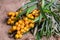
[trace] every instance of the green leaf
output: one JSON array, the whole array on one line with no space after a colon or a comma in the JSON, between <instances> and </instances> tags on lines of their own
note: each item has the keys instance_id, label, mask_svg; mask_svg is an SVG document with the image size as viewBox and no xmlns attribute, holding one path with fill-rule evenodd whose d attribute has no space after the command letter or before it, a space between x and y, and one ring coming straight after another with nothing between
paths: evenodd
<instances>
[{"instance_id":1,"label":"green leaf","mask_svg":"<svg viewBox=\"0 0 60 40\"><path fill-rule=\"evenodd\" d=\"M38 1L33 1L35 2L29 2L23 6L21 7L24 9L25 9L38 3Z\"/></svg>"},{"instance_id":2,"label":"green leaf","mask_svg":"<svg viewBox=\"0 0 60 40\"><path fill-rule=\"evenodd\" d=\"M29 0L32 2L37 1L35 0Z\"/></svg>"},{"instance_id":3,"label":"green leaf","mask_svg":"<svg viewBox=\"0 0 60 40\"><path fill-rule=\"evenodd\" d=\"M27 11L27 9L26 9L20 13L16 16L17 19L21 17L20 16L26 13Z\"/></svg>"},{"instance_id":4,"label":"green leaf","mask_svg":"<svg viewBox=\"0 0 60 40\"><path fill-rule=\"evenodd\" d=\"M37 5L32 5L34 6L29 7L27 11L27 15L33 11L33 10L37 8Z\"/></svg>"},{"instance_id":5,"label":"green leaf","mask_svg":"<svg viewBox=\"0 0 60 40\"><path fill-rule=\"evenodd\" d=\"M54 2L54 0L50 0L52 1L44 7L44 9L49 8Z\"/></svg>"},{"instance_id":6,"label":"green leaf","mask_svg":"<svg viewBox=\"0 0 60 40\"><path fill-rule=\"evenodd\" d=\"M41 6L39 9L43 17L43 18L47 19L47 16L46 16L44 11L42 10L44 10Z\"/></svg>"},{"instance_id":7,"label":"green leaf","mask_svg":"<svg viewBox=\"0 0 60 40\"><path fill-rule=\"evenodd\" d=\"M41 13L40 16L39 16L36 18L35 18L34 22L39 21L40 23L43 17Z\"/></svg>"},{"instance_id":8,"label":"green leaf","mask_svg":"<svg viewBox=\"0 0 60 40\"><path fill-rule=\"evenodd\" d=\"M42 25L42 27L40 31L40 36L41 38L44 34L45 24L45 20Z\"/></svg>"},{"instance_id":9,"label":"green leaf","mask_svg":"<svg viewBox=\"0 0 60 40\"><path fill-rule=\"evenodd\" d=\"M40 32L37 32L36 36L36 40L40 40Z\"/></svg>"},{"instance_id":10,"label":"green leaf","mask_svg":"<svg viewBox=\"0 0 60 40\"><path fill-rule=\"evenodd\" d=\"M55 20L59 25L60 22L60 18L59 20L60 16L57 15L53 12L50 13L53 15L53 16Z\"/></svg>"},{"instance_id":11,"label":"green leaf","mask_svg":"<svg viewBox=\"0 0 60 40\"><path fill-rule=\"evenodd\" d=\"M42 8L44 8L45 4L45 0L42 0Z\"/></svg>"}]
</instances>

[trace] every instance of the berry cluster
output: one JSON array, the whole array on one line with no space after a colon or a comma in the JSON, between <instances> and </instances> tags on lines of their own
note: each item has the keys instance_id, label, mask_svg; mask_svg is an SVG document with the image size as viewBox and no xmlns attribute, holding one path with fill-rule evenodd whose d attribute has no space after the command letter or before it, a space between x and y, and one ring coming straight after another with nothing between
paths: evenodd
<instances>
[{"instance_id":1,"label":"berry cluster","mask_svg":"<svg viewBox=\"0 0 60 40\"><path fill-rule=\"evenodd\" d=\"M16 31L15 39L16 38L22 38L22 35L27 32L32 28L34 28L35 22L33 20L40 15L39 14L40 11L36 9L37 10L34 10L29 14L25 16L21 19L19 19L16 23L15 21L15 25L14 25L10 28L9 33L11 33L15 31ZM13 18L8 19L8 24L13 24L11 22L11 20L14 21L16 16L17 14L18 16L18 12L13 13L15 12L11 12L10 11L9 16ZM11 14L15 13L14 14L14 15ZM9 23L9 22L10 22L11 23ZM13 23L14 23L14 22L13 21Z\"/></svg>"}]
</instances>

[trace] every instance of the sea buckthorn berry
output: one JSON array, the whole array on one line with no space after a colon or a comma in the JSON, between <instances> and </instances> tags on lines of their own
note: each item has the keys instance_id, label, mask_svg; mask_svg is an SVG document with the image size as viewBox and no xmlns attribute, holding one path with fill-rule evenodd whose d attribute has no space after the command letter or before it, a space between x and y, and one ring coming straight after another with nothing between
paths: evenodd
<instances>
[{"instance_id":1,"label":"sea buckthorn berry","mask_svg":"<svg viewBox=\"0 0 60 40\"><path fill-rule=\"evenodd\" d=\"M15 16L15 12L11 15L14 17Z\"/></svg>"},{"instance_id":2,"label":"sea buckthorn berry","mask_svg":"<svg viewBox=\"0 0 60 40\"><path fill-rule=\"evenodd\" d=\"M16 16L20 13L16 12Z\"/></svg>"},{"instance_id":3,"label":"sea buckthorn berry","mask_svg":"<svg viewBox=\"0 0 60 40\"><path fill-rule=\"evenodd\" d=\"M17 34L21 34L21 32L19 31L17 31Z\"/></svg>"},{"instance_id":4,"label":"sea buckthorn berry","mask_svg":"<svg viewBox=\"0 0 60 40\"><path fill-rule=\"evenodd\" d=\"M27 17L29 18L34 19L34 16L32 14L28 14Z\"/></svg>"},{"instance_id":5,"label":"sea buckthorn berry","mask_svg":"<svg viewBox=\"0 0 60 40\"><path fill-rule=\"evenodd\" d=\"M25 33L25 30L23 29L20 30L22 31L20 32Z\"/></svg>"},{"instance_id":6,"label":"sea buckthorn berry","mask_svg":"<svg viewBox=\"0 0 60 40\"><path fill-rule=\"evenodd\" d=\"M10 24L10 21L7 21L7 24Z\"/></svg>"},{"instance_id":7,"label":"sea buckthorn berry","mask_svg":"<svg viewBox=\"0 0 60 40\"><path fill-rule=\"evenodd\" d=\"M12 21L11 17L10 19L9 17L8 21Z\"/></svg>"},{"instance_id":8,"label":"sea buckthorn berry","mask_svg":"<svg viewBox=\"0 0 60 40\"><path fill-rule=\"evenodd\" d=\"M29 31L29 28L25 27L24 29L25 31Z\"/></svg>"},{"instance_id":9,"label":"sea buckthorn berry","mask_svg":"<svg viewBox=\"0 0 60 40\"><path fill-rule=\"evenodd\" d=\"M37 13L36 12L35 17L38 17L40 15Z\"/></svg>"},{"instance_id":10,"label":"sea buckthorn berry","mask_svg":"<svg viewBox=\"0 0 60 40\"><path fill-rule=\"evenodd\" d=\"M35 24L31 23L28 25L33 28L35 26L33 25Z\"/></svg>"},{"instance_id":11,"label":"sea buckthorn berry","mask_svg":"<svg viewBox=\"0 0 60 40\"><path fill-rule=\"evenodd\" d=\"M18 24L18 28L19 27L22 25Z\"/></svg>"},{"instance_id":12,"label":"sea buckthorn berry","mask_svg":"<svg viewBox=\"0 0 60 40\"><path fill-rule=\"evenodd\" d=\"M14 24L14 21L11 21L11 24Z\"/></svg>"},{"instance_id":13,"label":"sea buckthorn berry","mask_svg":"<svg viewBox=\"0 0 60 40\"><path fill-rule=\"evenodd\" d=\"M19 28L23 29L24 27L24 25L20 25L22 26Z\"/></svg>"},{"instance_id":14,"label":"sea buckthorn berry","mask_svg":"<svg viewBox=\"0 0 60 40\"><path fill-rule=\"evenodd\" d=\"M27 21L25 21L25 24L29 24L29 22Z\"/></svg>"},{"instance_id":15,"label":"sea buckthorn berry","mask_svg":"<svg viewBox=\"0 0 60 40\"><path fill-rule=\"evenodd\" d=\"M17 30L20 30L22 28L18 27L17 26Z\"/></svg>"},{"instance_id":16,"label":"sea buckthorn berry","mask_svg":"<svg viewBox=\"0 0 60 40\"><path fill-rule=\"evenodd\" d=\"M30 28L29 25L25 25L25 27Z\"/></svg>"},{"instance_id":17,"label":"sea buckthorn berry","mask_svg":"<svg viewBox=\"0 0 60 40\"><path fill-rule=\"evenodd\" d=\"M25 21L28 21L28 18L26 17L22 19Z\"/></svg>"},{"instance_id":18,"label":"sea buckthorn berry","mask_svg":"<svg viewBox=\"0 0 60 40\"><path fill-rule=\"evenodd\" d=\"M20 38L22 38L22 34L19 34Z\"/></svg>"},{"instance_id":19,"label":"sea buckthorn berry","mask_svg":"<svg viewBox=\"0 0 60 40\"><path fill-rule=\"evenodd\" d=\"M18 24L21 24L25 21L22 20L17 21L20 23Z\"/></svg>"},{"instance_id":20,"label":"sea buckthorn berry","mask_svg":"<svg viewBox=\"0 0 60 40\"><path fill-rule=\"evenodd\" d=\"M15 26L13 26L12 29L15 30L18 28Z\"/></svg>"},{"instance_id":21,"label":"sea buckthorn berry","mask_svg":"<svg viewBox=\"0 0 60 40\"><path fill-rule=\"evenodd\" d=\"M10 12L9 11L8 16L11 16L13 12Z\"/></svg>"},{"instance_id":22,"label":"sea buckthorn berry","mask_svg":"<svg viewBox=\"0 0 60 40\"><path fill-rule=\"evenodd\" d=\"M12 16L11 16L10 20L11 18L12 20L16 18Z\"/></svg>"},{"instance_id":23,"label":"sea buckthorn berry","mask_svg":"<svg viewBox=\"0 0 60 40\"><path fill-rule=\"evenodd\" d=\"M17 21L15 24L16 26L20 24L18 23Z\"/></svg>"},{"instance_id":24,"label":"sea buckthorn berry","mask_svg":"<svg viewBox=\"0 0 60 40\"><path fill-rule=\"evenodd\" d=\"M21 38L22 38L22 34L16 34L15 37L16 39Z\"/></svg>"}]
</instances>

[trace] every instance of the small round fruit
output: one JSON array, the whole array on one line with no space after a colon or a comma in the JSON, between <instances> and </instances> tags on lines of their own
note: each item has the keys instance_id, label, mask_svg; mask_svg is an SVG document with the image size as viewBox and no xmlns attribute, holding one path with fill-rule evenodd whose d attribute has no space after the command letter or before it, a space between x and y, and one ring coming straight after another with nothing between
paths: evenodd
<instances>
[{"instance_id":1,"label":"small round fruit","mask_svg":"<svg viewBox=\"0 0 60 40\"><path fill-rule=\"evenodd\" d=\"M18 31L17 30L17 34L20 34L22 32Z\"/></svg>"},{"instance_id":2,"label":"small round fruit","mask_svg":"<svg viewBox=\"0 0 60 40\"><path fill-rule=\"evenodd\" d=\"M18 31L21 29L18 25L17 30Z\"/></svg>"},{"instance_id":3,"label":"small round fruit","mask_svg":"<svg viewBox=\"0 0 60 40\"><path fill-rule=\"evenodd\" d=\"M22 34L16 34L15 37L16 39L21 38L22 38Z\"/></svg>"},{"instance_id":4,"label":"small round fruit","mask_svg":"<svg viewBox=\"0 0 60 40\"><path fill-rule=\"evenodd\" d=\"M10 19L9 17L8 21L12 21L11 17Z\"/></svg>"},{"instance_id":5,"label":"small round fruit","mask_svg":"<svg viewBox=\"0 0 60 40\"><path fill-rule=\"evenodd\" d=\"M34 27L34 23L30 23L30 25L29 26L33 28Z\"/></svg>"},{"instance_id":6,"label":"small round fruit","mask_svg":"<svg viewBox=\"0 0 60 40\"><path fill-rule=\"evenodd\" d=\"M10 24L9 20L8 22L7 20L7 24Z\"/></svg>"},{"instance_id":7,"label":"small round fruit","mask_svg":"<svg viewBox=\"0 0 60 40\"><path fill-rule=\"evenodd\" d=\"M35 17L38 17L39 16L38 12L36 15L35 13Z\"/></svg>"},{"instance_id":8,"label":"small round fruit","mask_svg":"<svg viewBox=\"0 0 60 40\"><path fill-rule=\"evenodd\" d=\"M16 22L15 25L18 26L19 24L20 23Z\"/></svg>"},{"instance_id":9,"label":"small round fruit","mask_svg":"<svg viewBox=\"0 0 60 40\"><path fill-rule=\"evenodd\" d=\"M19 28L23 29L24 27L24 25L20 25L22 26Z\"/></svg>"},{"instance_id":10,"label":"small round fruit","mask_svg":"<svg viewBox=\"0 0 60 40\"><path fill-rule=\"evenodd\" d=\"M12 29L15 30L18 28L15 26L13 26Z\"/></svg>"},{"instance_id":11,"label":"small round fruit","mask_svg":"<svg viewBox=\"0 0 60 40\"><path fill-rule=\"evenodd\" d=\"M28 21L28 18L26 17L22 19L25 21Z\"/></svg>"},{"instance_id":12,"label":"small round fruit","mask_svg":"<svg viewBox=\"0 0 60 40\"><path fill-rule=\"evenodd\" d=\"M16 40L17 39L20 37L17 33L15 36Z\"/></svg>"},{"instance_id":13,"label":"small round fruit","mask_svg":"<svg viewBox=\"0 0 60 40\"><path fill-rule=\"evenodd\" d=\"M20 30L22 31L20 32L25 33L25 30L23 29Z\"/></svg>"},{"instance_id":14,"label":"small round fruit","mask_svg":"<svg viewBox=\"0 0 60 40\"><path fill-rule=\"evenodd\" d=\"M18 24L21 24L25 21L22 20L17 21L20 23Z\"/></svg>"},{"instance_id":15,"label":"small round fruit","mask_svg":"<svg viewBox=\"0 0 60 40\"><path fill-rule=\"evenodd\" d=\"M24 29L25 31L29 31L29 28L25 27Z\"/></svg>"},{"instance_id":16,"label":"small round fruit","mask_svg":"<svg viewBox=\"0 0 60 40\"><path fill-rule=\"evenodd\" d=\"M11 21L11 24L14 24L14 21Z\"/></svg>"},{"instance_id":17,"label":"small round fruit","mask_svg":"<svg viewBox=\"0 0 60 40\"><path fill-rule=\"evenodd\" d=\"M10 12L9 11L8 16L11 16L12 14L12 12Z\"/></svg>"},{"instance_id":18,"label":"small round fruit","mask_svg":"<svg viewBox=\"0 0 60 40\"><path fill-rule=\"evenodd\" d=\"M16 16L20 13L16 12Z\"/></svg>"}]
</instances>

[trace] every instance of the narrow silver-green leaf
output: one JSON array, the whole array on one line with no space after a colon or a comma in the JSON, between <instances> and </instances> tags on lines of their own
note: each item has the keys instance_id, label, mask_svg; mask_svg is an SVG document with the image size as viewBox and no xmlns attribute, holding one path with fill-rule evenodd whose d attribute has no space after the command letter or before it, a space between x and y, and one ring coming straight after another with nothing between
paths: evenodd
<instances>
[{"instance_id":1,"label":"narrow silver-green leaf","mask_svg":"<svg viewBox=\"0 0 60 40\"><path fill-rule=\"evenodd\" d=\"M45 2L45 0L42 0L42 8L44 8Z\"/></svg>"},{"instance_id":2,"label":"narrow silver-green leaf","mask_svg":"<svg viewBox=\"0 0 60 40\"><path fill-rule=\"evenodd\" d=\"M27 11L27 15L37 8L37 5L32 5L34 6L29 7Z\"/></svg>"},{"instance_id":3,"label":"narrow silver-green leaf","mask_svg":"<svg viewBox=\"0 0 60 40\"><path fill-rule=\"evenodd\" d=\"M29 0L32 2L37 1L35 0Z\"/></svg>"},{"instance_id":4,"label":"narrow silver-green leaf","mask_svg":"<svg viewBox=\"0 0 60 40\"><path fill-rule=\"evenodd\" d=\"M35 2L29 2L23 6L22 7L23 9L27 9L26 8L34 5L38 3L38 1L33 1Z\"/></svg>"}]
</instances>

